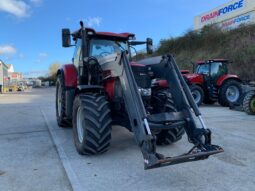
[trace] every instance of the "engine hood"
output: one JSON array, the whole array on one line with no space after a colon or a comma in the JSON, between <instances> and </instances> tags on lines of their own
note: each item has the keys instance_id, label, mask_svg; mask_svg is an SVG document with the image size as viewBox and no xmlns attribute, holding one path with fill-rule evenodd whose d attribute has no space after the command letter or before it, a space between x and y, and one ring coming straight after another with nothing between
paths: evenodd
<instances>
[{"instance_id":1,"label":"engine hood","mask_svg":"<svg viewBox=\"0 0 255 191\"><path fill-rule=\"evenodd\" d=\"M183 74L183 75L189 82L194 83L199 83L199 84L203 83L204 79L203 81L203 76L198 74L193 74L189 73L191 74Z\"/></svg>"}]
</instances>

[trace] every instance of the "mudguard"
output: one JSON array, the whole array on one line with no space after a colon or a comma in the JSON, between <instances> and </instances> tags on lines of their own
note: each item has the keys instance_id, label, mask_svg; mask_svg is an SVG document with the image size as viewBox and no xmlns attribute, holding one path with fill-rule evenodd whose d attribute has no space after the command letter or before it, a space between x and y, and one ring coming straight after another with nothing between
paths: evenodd
<instances>
[{"instance_id":1,"label":"mudguard","mask_svg":"<svg viewBox=\"0 0 255 191\"><path fill-rule=\"evenodd\" d=\"M67 65L63 65L61 69L58 72L58 74L61 74L62 73L64 80L65 87L70 88L76 88L77 86L77 70L73 64L65 64Z\"/></svg>"},{"instance_id":2,"label":"mudguard","mask_svg":"<svg viewBox=\"0 0 255 191\"><path fill-rule=\"evenodd\" d=\"M233 79L238 81L241 82L241 80L237 75L227 74L222 76L217 80L216 86L217 85L218 86L222 86L222 85L226 80Z\"/></svg>"}]
</instances>

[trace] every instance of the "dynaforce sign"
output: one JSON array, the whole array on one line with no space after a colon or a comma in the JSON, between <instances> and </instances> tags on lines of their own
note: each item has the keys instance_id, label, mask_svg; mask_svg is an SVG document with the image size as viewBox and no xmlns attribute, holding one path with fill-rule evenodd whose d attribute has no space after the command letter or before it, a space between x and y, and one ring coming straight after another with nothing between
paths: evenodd
<instances>
[{"instance_id":1,"label":"dynaforce sign","mask_svg":"<svg viewBox=\"0 0 255 191\"><path fill-rule=\"evenodd\" d=\"M222 16L232 12L240 9L244 7L244 1L246 0L241 0L234 2L229 5L222 8L220 8L220 9L205 15L201 17L201 23L204 23L211 20Z\"/></svg>"}]
</instances>

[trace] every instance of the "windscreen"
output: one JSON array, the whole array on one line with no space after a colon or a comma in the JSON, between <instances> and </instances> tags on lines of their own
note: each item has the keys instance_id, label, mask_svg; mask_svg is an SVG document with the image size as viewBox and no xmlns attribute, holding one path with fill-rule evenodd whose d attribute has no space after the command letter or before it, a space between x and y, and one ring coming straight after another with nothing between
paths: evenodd
<instances>
[{"instance_id":1,"label":"windscreen","mask_svg":"<svg viewBox=\"0 0 255 191\"><path fill-rule=\"evenodd\" d=\"M117 41L101 39L94 39L91 41L90 48L90 56L92 56L98 58L104 57L111 54L115 53L119 53L122 51L128 50L127 42L121 41Z\"/></svg>"}]
</instances>

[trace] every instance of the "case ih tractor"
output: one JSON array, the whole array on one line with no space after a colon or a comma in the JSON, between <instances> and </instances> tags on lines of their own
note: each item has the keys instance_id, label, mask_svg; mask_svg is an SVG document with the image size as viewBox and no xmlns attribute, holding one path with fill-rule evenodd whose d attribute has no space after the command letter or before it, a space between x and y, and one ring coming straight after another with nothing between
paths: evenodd
<instances>
[{"instance_id":1,"label":"case ih tractor","mask_svg":"<svg viewBox=\"0 0 255 191\"><path fill-rule=\"evenodd\" d=\"M201 117L201 115L188 87L183 78L172 56L156 57L144 60L138 63L131 62L131 54L130 47L135 45L146 44L148 53L152 53L152 40L148 38L146 41L134 41L134 34L128 33L123 33L119 34L107 32L97 32L90 28L85 28L81 22L81 27L78 31L71 33L69 29L62 29L62 43L63 47L71 47L71 36L75 43L75 51L73 60L73 64L65 65L58 72L57 77L56 100L56 107L57 119L59 126L64 127L72 123L74 142L78 153L84 155L93 155L103 153L109 149L111 138L112 125L124 126L133 133L136 141L141 150L144 160L145 169L149 169L169 165L205 159L211 155L223 152L222 148L216 145L211 145L211 131L207 129ZM184 132L186 132L189 142L194 145L191 150L182 155L173 157L167 157L157 152L156 145L169 144L180 140ZM197 127L196 119L200 121L202 128Z\"/></svg>"},{"instance_id":2,"label":"case ih tractor","mask_svg":"<svg viewBox=\"0 0 255 191\"><path fill-rule=\"evenodd\" d=\"M237 102L242 93L241 80L236 75L228 74L228 67L229 61L224 59L215 59L211 60L205 61L200 61L193 65L194 70L194 74L187 73L183 73L184 77L189 84L191 91L196 103L199 105L203 102L207 104L212 104L217 101L223 106L228 106L232 103Z\"/></svg>"}]
</instances>

